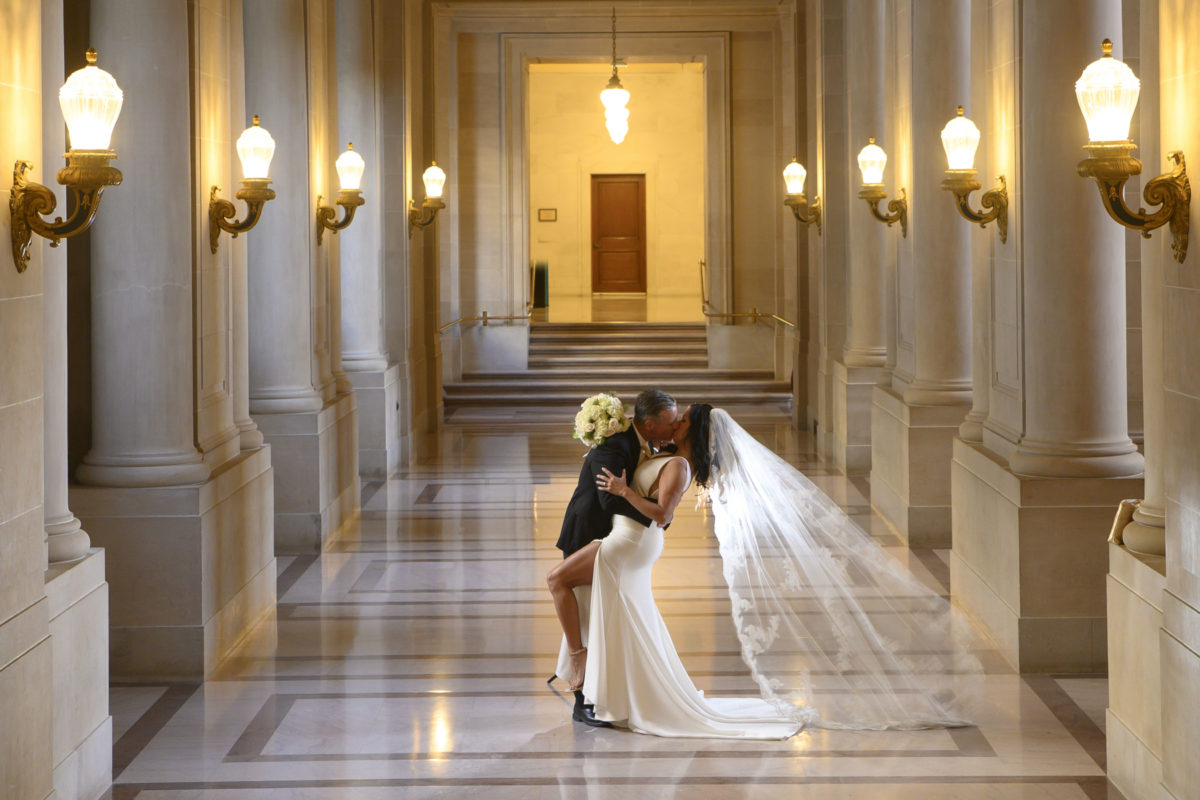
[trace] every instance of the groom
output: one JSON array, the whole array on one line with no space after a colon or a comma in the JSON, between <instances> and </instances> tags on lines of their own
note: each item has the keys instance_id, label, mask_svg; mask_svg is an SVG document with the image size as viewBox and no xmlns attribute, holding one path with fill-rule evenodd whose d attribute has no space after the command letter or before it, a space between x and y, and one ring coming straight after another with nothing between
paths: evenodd
<instances>
[{"instance_id":1,"label":"groom","mask_svg":"<svg viewBox=\"0 0 1200 800\"><path fill-rule=\"evenodd\" d=\"M668 445L675 431L677 408L675 400L667 393L653 388L640 393L635 400L633 425L625 431L609 437L586 455L577 486L568 505L557 545L563 552L564 558L610 533L614 514L625 515L644 525L651 522L623 498L597 489L596 480L605 468L617 475L624 474L631 483L638 464L653 454L652 446ZM593 557L584 567L586 574L565 576L560 569L552 570L548 578L552 594L571 591L578 586L584 589L577 594L582 628L586 629ZM595 719L581 692L576 690L573 719L596 727L609 727L608 723Z\"/></svg>"}]
</instances>

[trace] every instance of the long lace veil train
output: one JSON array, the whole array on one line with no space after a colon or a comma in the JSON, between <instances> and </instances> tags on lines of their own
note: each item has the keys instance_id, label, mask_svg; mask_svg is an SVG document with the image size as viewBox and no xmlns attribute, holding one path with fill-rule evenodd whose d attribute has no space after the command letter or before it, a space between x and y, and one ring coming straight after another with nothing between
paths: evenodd
<instances>
[{"instance_id":1,"label":"long lace veil train","mask_svg":"<svg viewBox=\"0 0 1200 800\"><path fill-rule=\"evenodd\" d=\"M711 444L714 460L710 494L722 561L743 658L765 699L805 726L846 729L910 729L969 725L982 682L982 666L971 650L972 632L968 623L944 598L922 584L892 558L807 478L738 425L725 411L715 408L711 418Z\"/></svg>"}]
</instances>

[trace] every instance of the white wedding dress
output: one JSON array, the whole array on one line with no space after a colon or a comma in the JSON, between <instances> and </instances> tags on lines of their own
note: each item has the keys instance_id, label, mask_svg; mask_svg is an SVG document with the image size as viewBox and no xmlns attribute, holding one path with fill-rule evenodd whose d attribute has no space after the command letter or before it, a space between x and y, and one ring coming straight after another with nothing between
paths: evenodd
<instances>
[{"instance_id":1,"label":"white wedding dress","mask_svg":"<svg viewBox=\"0 0 1200 800\"><path fill-rule=\"evenodd\" d=\"M651 571L663 548L664 532L656 523L644 527L628 517L616 515L611 533L603 540L597 553L591 590L588 651L583 693L593 704L596 717L639 732L667 737L708 738L784 739L796 733L802 724L759 697L707 698L693 684L678 655L652 594ZM634 473L632 488L641 495L654 499L651 488L672 456L646 460Z\"/></svg>"}]
</instances>

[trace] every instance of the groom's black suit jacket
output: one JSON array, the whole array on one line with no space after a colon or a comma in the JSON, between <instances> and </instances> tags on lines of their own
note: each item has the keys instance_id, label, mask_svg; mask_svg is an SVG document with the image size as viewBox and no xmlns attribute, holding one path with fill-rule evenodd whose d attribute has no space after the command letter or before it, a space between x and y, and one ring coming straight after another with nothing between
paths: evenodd
<instances>
[{"instance_id":1,"label":"groom's black suit jacket","mask_svg":"<svg viewBox=\"0 0 1200 800\"><path fill-rule=\"evenodd\" d=\"M603 538L610 533L614 513L630 517L643 525L650 525L650 520L639 512L625 499L596 488L596 477L602 475L601 469L606 466L615 476L624 472L627 483L631 483L638 463L641 450L637 434L632 425L625 431L607 438L603 444L593 449L586 455L577 486L568 505L557 546L567 557L594 540Z\"/></svg>"}]
</instances>

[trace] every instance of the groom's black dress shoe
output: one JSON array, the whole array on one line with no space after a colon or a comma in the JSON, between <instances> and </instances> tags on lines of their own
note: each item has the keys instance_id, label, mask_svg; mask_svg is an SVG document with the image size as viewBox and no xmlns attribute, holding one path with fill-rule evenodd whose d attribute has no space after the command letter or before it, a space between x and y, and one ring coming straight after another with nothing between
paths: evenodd
<instances>
[{"instance_id":1,"label":"groom's black dress shoe","mask_svg":"<svg viewBox=\"0 0 1200 800\"><path fill-rule=\"evenodd\" d=\"M584 698L581 691L574 691L575 703L572 714L573 721L580 722L592 727L609 728L613 727L612 723L599 719L594 716L593 705L584 703Z\"/></svg>"}]
</instances>

